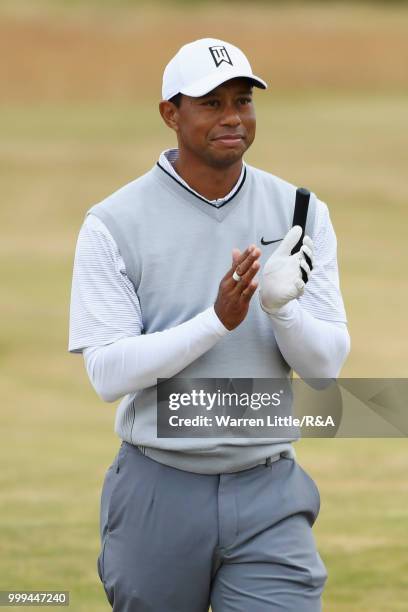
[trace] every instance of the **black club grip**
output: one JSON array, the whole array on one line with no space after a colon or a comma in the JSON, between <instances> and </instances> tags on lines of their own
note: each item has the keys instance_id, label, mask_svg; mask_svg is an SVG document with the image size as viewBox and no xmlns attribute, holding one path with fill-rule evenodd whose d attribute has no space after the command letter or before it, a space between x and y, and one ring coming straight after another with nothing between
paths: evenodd
<instances>
[{"instance_id":1,"label":"black club grip","mask_svg":"<svg viewBox=\"0 0 408 612\"><path fill-rule=\"evenodd\" d=\"M310 191L305 188L301 187L296 190L296 196L292 227L296 225L300 225L302 229L302 233L300 239L291 252L292 255L300 250L305 234L305 230L307 217L310 198ZM302 275L302 279L305 284L308 280L306 273L303 269L301 271ZM305 253L305 258L310 268L312 269L312 265L309 257Z\"/></svg>"}]
</instances>

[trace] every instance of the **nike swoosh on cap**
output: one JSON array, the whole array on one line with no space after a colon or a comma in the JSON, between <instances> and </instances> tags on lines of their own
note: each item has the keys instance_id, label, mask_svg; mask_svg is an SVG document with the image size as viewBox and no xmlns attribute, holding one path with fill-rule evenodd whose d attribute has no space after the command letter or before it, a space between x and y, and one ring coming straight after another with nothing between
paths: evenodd
<instances>
[{"instance_id":1,"label":"nike swoosh on cap","mask_svg":"<svg viewBox=\"0 0 408 612\"><path fill-rule=\"evenodd\" d=\"M265 241L263 237L261 239L261 244L266 245L267 245L278 242L282 241L284 239L278 239L269 241Z\"/></svg>"}]
</instances>

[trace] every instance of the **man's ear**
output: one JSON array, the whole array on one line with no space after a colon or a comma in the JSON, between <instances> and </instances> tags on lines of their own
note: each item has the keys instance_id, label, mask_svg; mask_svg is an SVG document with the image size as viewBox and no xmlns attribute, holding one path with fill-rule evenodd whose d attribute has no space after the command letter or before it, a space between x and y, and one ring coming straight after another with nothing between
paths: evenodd
<instances>
[{"instance_id":1,"label":"man's ear","mask_svg":"<svg viewBox=\"0 0 408 612\"><path fill-rule=\"evenodd\" d=\"M162 117L167 126L177 132L178 132L179 110L177 106L173 103L166 100L162 100L159 104L159 110Z\"/></svg>"}]
</instances>

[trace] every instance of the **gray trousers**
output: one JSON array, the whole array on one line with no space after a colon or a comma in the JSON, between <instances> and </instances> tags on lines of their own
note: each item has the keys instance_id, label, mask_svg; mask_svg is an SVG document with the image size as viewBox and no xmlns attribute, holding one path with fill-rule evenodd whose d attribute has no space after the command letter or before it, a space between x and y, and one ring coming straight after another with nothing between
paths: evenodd
<instances>
[{"instance_id":1,"label":"gray trousers","mask_svg":"<svg viewBox=\"0 0 408 612\"><path fill-rule=\"evenodd\" d=\"M106 474L101 497L101 551L98 558L98 572L113 612L208 612L210 604L213 612L317 612L321 610L321 595L327 576L325 567L317 551L311 527L318 516L320 504L319 492L314 482L294 459L284 458L233 474L203 475L180 470L159 463L145 456L134 446L123 441L118 453Z\"/></svg>"}]
</instances>

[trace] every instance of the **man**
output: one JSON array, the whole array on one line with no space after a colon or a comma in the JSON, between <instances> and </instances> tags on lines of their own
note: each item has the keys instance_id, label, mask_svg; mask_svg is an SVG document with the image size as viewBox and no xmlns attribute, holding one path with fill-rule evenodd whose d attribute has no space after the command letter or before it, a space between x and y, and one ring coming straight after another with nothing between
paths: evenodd
<instances>
[{"instance_id":1,"label":"man","mask_svg":"<svg viewBox=\"0 0 408 612\"><path fill-rule=\"evenodd\" d=\"M304 241L299 252L290 255L302 232L298 226L290 229L296 188L274 176L243 163L242 157L255 138L254 87L265 89L267 84L253 73L247 58L237 47L217 39L203 39L183 46L165 68L160 112L164 121L177 135L178 147L164 152L153 169L88 210L77 244L73 276L69 351L83 352L89 377L101 398L108 402L123 398L117 410L115 430L123 442L105 477L101 502L101 549L97 567L112 609L118 612L207 612L210 604L213 612L315 612L321 609L321 596L327 573L316 548L311 528L319 512L320 499L316 485L296 461L291 438L157 438L156 384L158 378L289 378L293 369L302 377L337 377L350 348L337 272L336 240L326 205L312 195ZM305 286L301 271L310 279Z\"/></svg>"}]
</instances>

